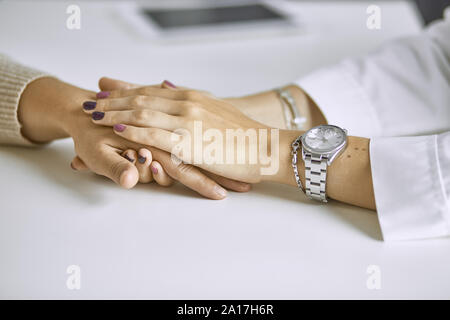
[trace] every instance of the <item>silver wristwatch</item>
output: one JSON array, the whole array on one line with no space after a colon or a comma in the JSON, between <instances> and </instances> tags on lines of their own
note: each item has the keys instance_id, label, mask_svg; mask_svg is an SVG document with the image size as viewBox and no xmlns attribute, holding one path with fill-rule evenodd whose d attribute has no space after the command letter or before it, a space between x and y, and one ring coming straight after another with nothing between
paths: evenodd
<instances>
[{"instance_id":1,"label":"silver wristwatch","mask_svg":"<svg viewBox=\"0 0 450 320\"><path fill-rule=\"evenodd\" d=\"M327 202L326 188L327 170L328 166L345 150L347 143L347 131L337 126L331 125L320 125L309 130L300 137L302 149L302 155L305 165L305 182L304 191L309 198L325 202Z\"/></svg>"}]
</instances>

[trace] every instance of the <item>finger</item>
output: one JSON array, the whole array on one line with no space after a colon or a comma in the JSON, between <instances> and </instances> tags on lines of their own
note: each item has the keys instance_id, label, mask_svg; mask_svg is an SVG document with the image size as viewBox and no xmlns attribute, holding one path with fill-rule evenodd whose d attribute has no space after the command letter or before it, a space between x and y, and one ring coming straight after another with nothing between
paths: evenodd
<instances>
[{"instance_id":1,"label":"finger","mask_svg":"<svg viewBox=\"0 0 450 320\"><path fill-rule=\"evenodd\" d=\"M210 172L203 170L201 170L204 174L208 176L216 182L222 186L230 190L232 190L238 192L246 192L250 191L251 187L251 184L234 180L220 176Z\"/></svg>"},{"instance_id":2,"label":"finger","mask_svg":"<svg viewBox=\"0 0 450 320\"><path fill-rule=\"evenodd\" d=\"M187 91L197 91L205 95L207 95L213 97L213 95L209 92L201 90L195 90L190 88L179 86L174 85L173 83L168 80L164 80L161 84L161 88L175 90L182 90L186 92Z\"/></svg>"},{"instance_id":3,"label":"finger","mask_svg":"<svg viewBox=\"0 0 450 320\"><path fill-rule=\"evenodd\" d=\"M136 151L132 149L128 149L122 153L122 156L127 160L134 165L136 164L137 158L137 153Z\"/></svg>"},{"instance_id":4,"label":"finger","mask_svg":"<svg viewBox=\"0 0 450 320\"><path fill-rule=\"evenodd\" d=\"M147 183L152 181L152 174L150 168L150 164L152 160L152 155L150 151L146 149L142 148L137 152L135 150L129 149L122 153L123 157L135 165L138 171L139 177L139 182L143 183Z\"/></svg>"},{"instance_id":5,"label":"finger","mask_svg":"<svg viewBox=\"0 0 450 320\"><path fill-rule=\"evenodd\" d=\"M199 94L199 92L192 90L168 90L165 88L161 88L161 86L146 86L144 87L135 88L129 89L121 89L109 92L108 99L115 98L123 97L144 95L145 96L155 96L163 98L178 100L184 100L196 97L196 94Z\"/></svg>"},{"instance_id":6,"label":"finger","mask_svg":"<svg viewBox=\"0 0 450 320\"><path fill-rule=\"evenodd\" d=\"M141 127L153 127L171 131L174 131L182 127L183 122L182 118L157 111L151 110L129 110L125 111L94 112L91 117L93 122L96 124L107 126L113 126L116 124L123 124Z\"/></svg>"},{"instance_id":7,"label":"finger","mask_svg":"<svg viewBox=\"0 0 450 320\"><path fill-rule=\"evenodd\" d=\"M143 86L141 85L135 84L120 80L107 77L103 77L99 79L98 87L99 86L100 91L110 91L124 89L130 89L135 88Z\"/></svg>"},{"instance_id":8,"label":"finger","mask_svg":"<svg viewBox=\"0 0 450 320\"><path fill-rule=\"evenodd\" d=\"M120 80L115 79L106 77L101 77L98 84L101 91L96 94L97 99L103 99L108 98L111 94L112 91L122 90L126 90L143 87L145 86L141 85L140 85L127 82ZM150 87L154 87L161 88L161 85L156 85L152 86L147 86Z\"/></svg>"},{"instance_id":9,"label":"finger","mask_svg":"<svg viewBox=\"0 0 450 320\"><path fill-rule=\"evenodd\" d=\"M100 111L104 112L109 111L113 111L136 110L149 109L162 112L173 115L180 115L186 108L186 103L180 101L152 96L130 96L126 97L107 99L103 99L95 101L87 101L83 103L83 109L88 113L95 111Z\"/></svg>"},{"instance_id":10,"label":"finger","mask_svg":"<svg viewBox=\"0 0 450 320\"><path fill-rule=\"evenodd\" d=\"M164 80L161 85L161 88L164 88L172 90L177 89L177 86L176 86L171 82L168 80Z\"/></svg>"},{"instance_id":11,"label":"finger","mask_svg":"<svg viewBox=\"0 0 450 320\"><path fill-rule=\"evenodd\" d=\"M179 134L162 129L156 128L144 128L121 124L117 124L113 126L114 132L115 133L123 138L139 144L145 145L152 146L170 153L176 149L174 149L179 143L181 146L181 142L183 137ZM184 160L190 161L190 159L186 159ZM151 149L152 153L154 151Z\"/></svg>"},{"instance_id":12,"label":"finger","mask_svg":"<svg viewBox=\"0 0 450 320\"><path fill-rule=\"evenodd\" d=\"M100 90L105 91L111 91L123 89L130 89L134 88L143 87L143 85L136 84L116 79L107 77L101 77L98 84ZM158 87L170 89L175 89L178 87L168 80L164 80L161 84L162 85L155 85L155 87Z\"/></svg>"},{"instance_id":13,"label":"finger","mask_svg":"<svg viewBox=\"0 0 450 320\"><path fill-rule=\"evenodd\" d=\"M142 85L136 84L120 80L107 77L103 77L99 79L98 87L101 91L97 94L97 99L103 99L109 96L111 91L123 90L127 90L136 88L145 87ZM167 80L165 80L159 85L147 86L151 87L173 89L177 88L174 84ZM185 89L187 88L182 88Z\"/></svg>"},{"instance_id":14,"label":"finger","mask_svg":"<svg viewBox=\"0 0 450 320\"><path fill-rule=\"evenodd\" d=\"M153 155L153 158L157 160L162 166L170 177L180 182L189 188L208 198L217 200L225 198L227 194L226 190L204 174L197 168L191 165L180 162L178 164L172 161L170 154L161 150L152 147L150 149ZM154 173L154 177L156 180L156 176Z\"/></svg>"},{"instance_id":15,"label":"finger","mask_svg":"<svg viewBox=\"0 0 450 320\"><path fill-rule=\"evenodd\" d=\"M108 146L97 152L96 157L93 162L88 164L92 171L98 174L103 175L109 178L121 186L127 189L132 188L138 181L139 174L136 167L131 162L120 155L115 148L113 148Z\"/></svg>"},{"instance_id":16,"label":"finger","mask_svg":"<svg viewBox=\"0 0 450 320\"><path fill-rule=\"evenodd\" d=\"M138 161L136 162L136 166L138 170L139 174L139 182L144 183L148 183L152 181L153 181L152 171L151 173L150 165L152 161L152 154L149 150L145 148L141 148L140 150L139 148L137 155Z\"/></svg>"},{"instance_id":17,"label":"finger","mask_svg":"<svg viewBox=\"0 0 450 320\"><path fill-rule=\"evenodd\" d=\"M88 171L89 169L86 164L85 164L83 160L77 156L75 156L71 163L71 168L77 171Z\"/></svg>"},{"instance_id":18,"label":"finger","mask_svg":"<svg viewBox=\"0 0 450 320\"><path fill-rule=\"evenodd\" d=\"M150 166L154 180L160 185L163 186L169 186L173 184L173 180L166 172L158 161L153 161Z\"/></svg>"}]
</instances>

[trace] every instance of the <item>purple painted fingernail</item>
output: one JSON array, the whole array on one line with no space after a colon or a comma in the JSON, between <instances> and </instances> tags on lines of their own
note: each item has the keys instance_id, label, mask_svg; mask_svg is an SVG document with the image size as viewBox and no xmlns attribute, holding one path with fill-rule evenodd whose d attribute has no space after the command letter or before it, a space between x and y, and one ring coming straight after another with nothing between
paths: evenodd
<instances>
[{"instance_id":1,"label":"purple painted fingernail","mask_svg":"<svg viewBox=\"0 0 450 320\"><path fill-rule=\"evenodd\" d=\"M91 110L95 109L96 105L96 102L94 101L87 101L83 103L83 108L86 110Z\"/></svg>"},{"instance_id":2,"label":"purple painted fingernail","mask_svg":"<svg viewBox=\"0 0 450 320\"><path fill-rule=\"evenodd\" d=\"M110 94L110 92L108 91L101 91L97 93L96 96L98 99L102 99L107 98Z\"/></svg>"},{"instance_id":3,"label":"purple painted fingernail","mask_svg":"<svg viewBox=\"0 0 450 320\"><path fill-rule=\"evenodd\" d=\"M119 132L123 132L126 128L126 126L122 124L115 124L117 125L113 125L115 126L113 127L115 131Z\"/></svg>"},{"instance_id":4,"label":"purple painted fingernail","mask_svg":"<svg viewBox=\"0 0 450 320\"><path fill-rule=\"evenodd\" d=\"M163 83L172 88L177 88L174 84L167 80L163 80L165 81Z\"/></svg>"},{"instance_id":5,"label":"purple painted fingernail","mask_svg":"<svg viewBox=\"0 0 450 320\"><path fill-rule=\"evenodd\" d=\"M126 153L124 156L124 158L131 162L134 162L134 159L130 158Z\"/></svg>"},{"instance_id":6,"label":"purple painted fingernail","mask_svg":"<svg viewBox=\"0 0 450 320\"><path fill-rule=\"evenodd\" d=\"M140 164L141 162L141 164L145 163L146 159L146 157L144 157L138 154L138 160Z\"/></svg>"},{"instance_id":7,"label":"purple painted fingernail","mask_svg":"<svg viewBox=\"0 0 450 320\"><path fill-rule=\"evenodd\" d=\"M152 166L151 165L151 170L153 174L158 174L158 169L156 167Z\"/></svg>"},{"instance_id":8,"label":"purple painted fingernail","mask_svg":"<svg viewBox=\"0 0 450 320\"><path fill-rule=\"evenodd\" d=\"M104 112L96 112L98 111L92 113L92 119L95 120L99 120L103 119L103 118L105 114Z\"/></svg>"}]
</instances>

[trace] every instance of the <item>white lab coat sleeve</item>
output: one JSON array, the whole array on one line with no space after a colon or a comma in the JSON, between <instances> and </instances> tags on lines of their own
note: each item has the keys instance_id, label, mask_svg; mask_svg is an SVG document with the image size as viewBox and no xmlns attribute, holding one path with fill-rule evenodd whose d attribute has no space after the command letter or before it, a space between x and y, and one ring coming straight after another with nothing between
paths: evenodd
<instances>
[{"instance_id":1,"label":"white lab coat sleeve","mask_svg":"<svg viewBox=\"0 0 450 320\"><path fill-rule=\"evenodd\" d=\"M370 155L373 185L378 216L384 240L402 240L419 239L450 235L450 131L437 135L406 137L387 137L375 138L370 141Z\"/></svg>"},{"instance_id":2,"label":"white lab coat sleeve","mask_svg":"<svg viewBox=\"0 0 450 320\"><path fill-rule=\"evenodd\" d=\"M448 16L445 21L438 22L417 36L388 43L378 50L362 58L348 59L334 66L322 69L298 80L297 84L305 90L322 110L328 122L348 129L349 134L372 138L370 144L370 158L376 205L384 240L401 240L425 238L450 235L450 131L450 109L450 20ZM414 135L414 137L392 137Z\"/></svg>"},{"instance_id":3,"label":"white lab coat sleeve","mask_svg":"<svg viewBox=\"0 0 450 320\"><path fill-rule=\"evenodd\" d=\"M450 16L445 21L441 21L433 25L417 36L388 42L379 49L361 58L347 59L336 65L323 68L298 80L297 84L305 90L323 112L328 122L346 128L353 135L367 137L429 134L450 130Z\"/></svg>"}]
</instances>

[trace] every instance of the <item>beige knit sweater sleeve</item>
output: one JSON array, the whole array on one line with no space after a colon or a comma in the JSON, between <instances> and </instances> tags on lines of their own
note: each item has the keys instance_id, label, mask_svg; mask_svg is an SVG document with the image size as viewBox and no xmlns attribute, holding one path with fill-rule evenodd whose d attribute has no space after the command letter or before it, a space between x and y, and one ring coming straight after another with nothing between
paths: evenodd
<instances>
[{"instance_id":1,"label":"beige knit sweater sleeve","mask_svg":"<svg viewBox=\"0 0 450 320\"><path fill-rule=\"evenodd\" d=\"M0 54L0 144L30 146L35 145L22 136L21 131L21 124L19 123L17 110L21 94L29 83L36 79L45 76L49 75L39 71L22 65L13 61L4 55Z\"/></svg>"}]
</instances>

